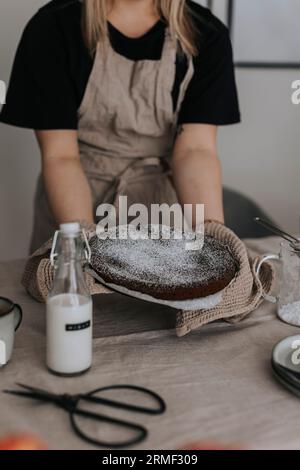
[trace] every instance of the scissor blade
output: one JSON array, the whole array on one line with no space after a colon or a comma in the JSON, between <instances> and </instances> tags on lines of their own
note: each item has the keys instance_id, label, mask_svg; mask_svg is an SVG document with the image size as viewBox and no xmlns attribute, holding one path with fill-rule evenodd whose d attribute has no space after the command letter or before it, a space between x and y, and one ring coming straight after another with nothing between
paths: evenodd
<instances>
[{"instance_id":1,"label":"scissor blade","mask_svg":"<svg viewBox=\"0 0 300 470\"><path fill-rule=\"evenodd\" d=\"M16 383L16 385L20 387L25 389L26 390L33 392L40 393L42 394L43 393L48 395L51 394L51 393L45 390L38 388L37 388L20 383Z\"/></svg>"},{"instance_id":2,"label":"scissor blade","mask_svg":"<svg viewBox=\"0 0 300 470\"><path fill-rule=\"evenodd\" d=\"M44 398L45 399L53 401L58 401L56 400L60 399L60 395L55 394L51 392L46 391L46 390L29 386L21 383L17 383L18 386L25 389L26 390L33 393L35 395L37 395Z\"/></svg>"},{"instance_id":3,"label":"scissor blade","mask_svg":"<svg viewBox=\"0 0 300 470\"><path fill-rule=\"evenodd\" d=\"M47 401L58 404L61 402L61 396L56 394L50 393L44 390L38 389L24 385L18 384L20 386L26 389L24 390L4 390L4 393L22 397L29 398L40 401Z\"/></svg>"},{"instance_id":4,"label":"scissor blade","mask_svg":"<svg viewBox=\"0 0 300 470\"><path fill-rule=\"evenodd\" d=\"M16 385L27 390L35 391L37 389L32 387L33 386L30 386L17 382Z\"/></svg>"},{"instance_id":5,"label":"scissor blade","mask_svg":"<svg viewBox=\"0 0 300 470\"><path fill-rule=\"evenodd\" d=\"M10 390L3 390L3 393L17 396L21 396L27 398L36 399L41 400L43 398L35 394L31 392L24 391Z\"/></svg>"}]
</instances>

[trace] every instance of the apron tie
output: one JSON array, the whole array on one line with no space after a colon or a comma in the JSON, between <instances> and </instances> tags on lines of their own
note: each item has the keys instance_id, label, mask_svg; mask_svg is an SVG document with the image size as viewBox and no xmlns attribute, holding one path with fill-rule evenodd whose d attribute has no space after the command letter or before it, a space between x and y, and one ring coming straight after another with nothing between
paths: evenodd
<instances>
[{"instance_id":1,"label":"apron tie","mask_svg":"<svg viewBox=\"0 0 300 470\"><path fill-rule=\"evenodd\" d=\"M140 167L136 164L152 159L154 161L160 160L162 170L159 175L170 175L171 171L169 159L168 157L162 157L158 159L153 157L135 157L123 170L112 179L111 184L104 196L103 200L106 202L112 200L113 205L117 208L119 203L118 198L122 191L126 186L129 180L127 177L128 173L137 166L143 170L150 167L152 165L141 165ZM145 172L139 175L137 174L134 175L134 181L140 181L142 180L150 174Z\"/></svg>"}]
</instances>

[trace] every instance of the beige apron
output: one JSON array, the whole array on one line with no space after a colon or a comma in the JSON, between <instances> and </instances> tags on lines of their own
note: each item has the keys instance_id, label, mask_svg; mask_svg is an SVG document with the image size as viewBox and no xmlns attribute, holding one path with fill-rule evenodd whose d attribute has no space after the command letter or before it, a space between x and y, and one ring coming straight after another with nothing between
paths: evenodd
<instances>
[{"instance_id":1,"label":"beige apron","mask_svg":"<svg viewBox=\"0 0 300 470\"><path fill-rule=\"evenodd\" d=\"M116 53L109 43L105 56L98 46L93 68L79 112L79 143L82 166L90 184L95 215L98 205L105 202L117 204L119 195L127 195L129 204L142 203L148 207L153 203L173 203L178 200L170 178L169 162L175 139L179 112L189 84L194 74L193 58L188 56L188 69L180 88L179 96L175 113L173 107L172 92L176 71L176 46L167 28L161 60L157 61L150 60L132 61ZM35 217L31 248L32 253L52 236L56 228L47 201L41 177L38 183L35 201Z\"/></svg>"}]
</instances>

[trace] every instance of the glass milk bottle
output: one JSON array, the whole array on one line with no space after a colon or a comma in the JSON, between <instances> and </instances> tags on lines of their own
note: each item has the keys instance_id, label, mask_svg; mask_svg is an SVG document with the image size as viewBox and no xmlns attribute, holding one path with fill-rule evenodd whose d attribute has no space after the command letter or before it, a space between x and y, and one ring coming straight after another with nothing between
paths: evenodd
<instances>
[{"instance_id":1,"label":"glass milk bottle","mask_svg":"<svg viewBox=\"0 0 300 470\"><path fill-rule=\"evenodd\" d=\"M55 259L55 276L52 290L48 297L46 305L47 345L47 365L50 371L56 374L66 376L80 375L89 370L92 364L92 300L85 282L82 263L83 259L83 246L80 225L76 223L60 225L60 231L56 233L52 254L52 261L58 234L60 239L58 255L54 255Z\"/></svg>"}]
</instances>

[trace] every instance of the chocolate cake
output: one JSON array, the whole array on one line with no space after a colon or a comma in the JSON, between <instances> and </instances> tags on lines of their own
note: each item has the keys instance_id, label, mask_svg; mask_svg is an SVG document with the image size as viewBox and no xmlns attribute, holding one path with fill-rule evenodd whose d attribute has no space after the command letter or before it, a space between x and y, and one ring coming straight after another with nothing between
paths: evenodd
<instances>
[{"instance_id":1,"label":"chocolate cake","mask_svg":"<svg viewBox=\"0 0 300 470\"><path fill-rule=\"evenodd\" d=\"M147 239L141 239L134 240L130 238L124 240L119 238L102 240L95 236L89 241L92 253L91 262L91 267L106 284L113 284L163 300L186 300L207 297L223 290L235 276L238 266L229 249L225 244L207 235L202 250L192 251L186 251L186 239Z\"/></svg>"}]
</instances>

